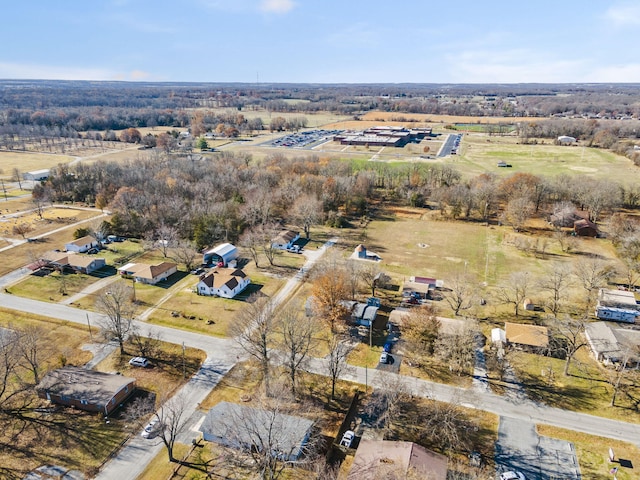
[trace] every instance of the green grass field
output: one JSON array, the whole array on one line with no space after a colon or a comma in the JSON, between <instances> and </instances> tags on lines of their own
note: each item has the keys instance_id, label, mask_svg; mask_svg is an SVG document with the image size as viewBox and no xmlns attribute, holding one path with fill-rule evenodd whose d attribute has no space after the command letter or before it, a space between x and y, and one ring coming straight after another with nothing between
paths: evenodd
<instances>
[{"instance_id":1,"label":"green grass field","mask_svg":"<svg viewBox=\"0 0 640 480\"><path fill-rule=\"evenodd\" d=\"M640 170L629 159L606 150L576 146L563 146L553 145L550 139L541 140L546 144L527 145L519 144L519 137L501 137L482 134L465 134L458 155L449 160L466 176L474 176L482 173L491 172L502 177L517 172L524 172L547 176L584 174L590 176L609 179L624 184L640 181ZM512 168L497 168L497 162L504 161L512 165Z\"/></svg>"}]
</instances>

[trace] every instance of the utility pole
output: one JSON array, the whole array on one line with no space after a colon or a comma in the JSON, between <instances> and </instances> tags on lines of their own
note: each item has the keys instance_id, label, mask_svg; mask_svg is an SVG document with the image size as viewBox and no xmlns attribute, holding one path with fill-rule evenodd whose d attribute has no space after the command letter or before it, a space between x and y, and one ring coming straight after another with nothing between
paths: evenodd
<instances>
[{"instance_id":1,"label":"utility pole","mask_svg":"<svg viewBox=\"0 0 640 480\"><path fill-rule=\"evenodd\" d=\"M183 340L182 347L182 354L183 372L183 379L187 378L186 377L186 372L185 353L185 344Z\"/></svg>"},{"instance_id":2,"label":"utility pole","mask_svg":"<svg viewBox=\"0 0 640 480\"><path fill-rule=\"evenodd\" d=\"M5 201L8 201L6 188L5 187L4 180L1 180L3 192L4 192Z\"/></svg>"},{"instance_id":3,"label":"utility pole","mask_svg":"<svg viewBox=\"0 0 640 480\"><path fill-rule=\"evenodd\" d=\"M86 316L88 327L90 338L91 343L93 343L92 334L92 332L89 317L87 313Z\"/></svg>"}]
</instances>

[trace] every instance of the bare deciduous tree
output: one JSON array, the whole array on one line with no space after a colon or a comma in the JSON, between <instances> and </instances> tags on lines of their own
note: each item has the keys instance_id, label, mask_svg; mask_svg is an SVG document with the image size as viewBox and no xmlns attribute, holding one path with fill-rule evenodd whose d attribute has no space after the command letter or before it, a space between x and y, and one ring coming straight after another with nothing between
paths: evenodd
<instances>
[{"instance_id":1,"label":"bare deciduous tree","mask_svg":"<svg viewBox=\"0 0 640 480\"><path fill-rule=\"evenodd\" d=\"M368 288L371 292L371 296L375 298L375 292L381 274L383 273L378 263L376 262L367 262L361 267L360 274L361 278L363 282Z\"/></svg>"},{"instance_id":2,"label":"bare deciduous tree","mask_svg":"<svg viewBox=\"0 0 640 480\"><path fill-rule=\"evenodd\" d=\"M534 211L534 205L528 197L519 197L510 200L507 204L504 214L506 221L512 226L515 231L521 231L525 225L526 221L530 218Z\"/></svg>"},{"instance_id":3,"label":"bare deciduous tree","mask_svg":"<svg viewBox=\"0 0 640 480\"><path fill-rule=\"evenodd\" d=\"M283 365L288 375L290 383L291 393L295 397L298 372L305 361L313 345L313 341L314 335L317 329L315 319L300 315L299 309L289 305L282 310L279 316L280 324L282 331L282 337L278 343L283 355Z\"/></svg>"},{"instance_id":4,"label":"bare deciduous tree","mask_svg":"<svg viewBox=\"0 0 640 480\"><path fill-rule=\"evenodd\" d=\"M529 293L529 277L528 272L513 272L509 278L510 280L508 284L499 288L498 293L498 297L505 303L514 305L514 312L517 317L519 314L519 309Z\"/></svg>"},{"instance_id":5,"label":"bare deciduous tree","mask_svg":"<svg viewBox=\"0 0 640 480\"><path fill-rule=\"evenodd\" d=\"M303 229L306 239L310 239L310 228L320 221L322 209L322 202L318 200L315 196L309 195L303 195L295 200L293 204L293 208L291 212L292 220Z\"/></svg>"},{"instance_id":6,"label":"bare deciduous tree","mask_svg":"<svg viewBox=\"0 0 640 480\"><path fill-rule=\"evenodd\" d=\"M44 355L44 352L47 348L47 344L44 330L37 326L27 325L17 330L18 340L17 344L21 355L21 360L25 368L33 374L33 384L36 385L40 382L40 373L42 366L41 360Z\"/></svg>"},{"instance_id":7,"label":"bare deciduous tree","mask_svg":"<svg viewBox=\"0 0 640 480\"><path fill-rule=\"evenodd\" d=\"M174 450L178 435L184 427L188 419L185 415L186 403L186 399L183 395L179 393L164 403L160 409L154 414L159 422L160 427L158 431L158 435L167 450L168 457L170 462L183 464L181 460L175 457Z\"/></svg>"},{"instance_id":8,"label":"bare deciduous tree","mask_svg":"<svg viewBox=\"0 0 640 480\"><path fill-rule=\"evenodd\" d=\"M267 298L261 298L253 295L248 298L247 305L238 314L230 328L230 332L240 350L247 354L260 365L266 396L271 395L270 386L270 349L272 345L274 332L274 321L275 311L273 303Z\"/></svg>"},{"instance_id":9,"label":"bare deciduous tree","mask_svg":"<svg viewBox=\"0 0 640 480\"><path fill-rule=\"evenodd\" d=\"M129 336L128 340L136 351L137 356L154 358L157 354L159 350L161 341L161 333L155 333L148 329L145 333L141 334L136 327L133 327Z\"/></svg>"},{"instance_id":10,"label":"bare deciduous tree","mask_svg":"<svg viewBox=\"0 0 640 480\"><path fill-rule=\"evenodd\" d=\"M121 356L125 354L125 342L128 336L131 331L134 309L132 301L133 289L124 283L124 281L118 281L111 284L108 291L98 296L95 303L98 310L106 316L99 322L104 336L107 341L114 339L118 342Z\"/></svg>"},{"instance_id":11,"label":"bare deciduous tree","mask_svg":"<svg viewBox=\"0 0 640 480\"><path fill-rule=\"evenodd\" d=\"M443 296L457 317L461 310L467 310L472 307L476 299L476 293L477 289L474 285L475 283L470 275L459 272L446 282L448 289L444 291Z\"/></svg>"},{"instance_id":12,"label":"bare deciduous tree","mask_svg":"<svg viewBox=\"0 0 640 480\"><path fill-rule=\"evenodd\" d=\"M315 456L319 440L313 427L303 445L292 440L292 432L299 432L308 425L308 421L299 414L306 409L305 405L297 405L296 412L290 411L287 407L288 402L281 398L261 398L251 406L239 405L228 413L220 428L229 432L226 440L235 449L234 461L255 472L261 480L275 480L285 477L294 468L305 468Z\"/></svg>"},{"instance_id":13,"label":"bare deciduous tree","mask_svg":"<svg viewBox=\"0 0 640 480\"><path fill-rule=\"evenodd\" d=\"M555 339L559 345L560 349L564 352L565 358L564 375L568 377L569 373L570 363L580 349L589 345L584 335L585 327L585 322L582 320L578 320L567 317L566 319L560 320L556 319L552 325L552 329Z\"/></svg>"},{"instance_id":14,"label":"bare deciduous tree","mask_svg":"<svg viewBox=\"0 0 640 480\"><path fill-rule=\"evenodd\" d=\"M332 335L328 341L328 345L329 353L327 357L327 367L329 376L331 380L331 400L335 399L335 390L336 384L340 376L345 373L348 367L346 361L347 356L350 350L348 346L345 342L345 339L338 335Z\"/></svg>"},{"instance_id":15,"label":"bare deciduous tree","mask_svg":"<svg viewBox=\"0 0 640 480\"><path fill-rule=\"evenodd\" d=\"M437 317L437 309L431 304L425 305L413 308L402 318L402 330L403 334L402 339L406 346L408 356L412 363L419 365L423 362L424 358L433 355L440 328L440 322Z\"/></svg>"},{"instance_id":16,"label":"bare deciduous tree","mask_svg":"<svg viewBox=\"0 0 640 480\"><path fill-rule=\"evenodd\" d=\"M610 278L614 276L616 270L607 262L597 257L592 257L578 260L574 265L574 273L578 279L586 294L585 308L585 312L588 312L594 304L598 289L605 286Z\"/></svg>"},{"instance_id":17,"label":"bare deciduous tree","mask_svg":"<svg viewBox=\"0 0 640 480\"><path fill-rule=\"evenodd\" d=\"M435 348L437 357L448 363L449 370L459 375L472 370L475 360L475 338L476 330L469 325L460 331L452 334L440 334Z\"/></svg>"},{"instance_id":18,"label":"bare deciduous tree","mask_svg":"<svg viewBox=\"0 0 640 480\"><path fill-rule=\"evenodd\" d=\"M196 266L197 261L200 257L193 242L188 240L178 240L171 250L171 257L176 261L184 264L187 270L190 271Z\"/></svg>"},{"instance_id":19,"label":"bare deciduous tree","mask_svg":"<svg viewBox=\"0 0 640 480\"><path fill-rule=\"evenodd\" d=\"M571 271L565 264L555 263L551 272L542 279L540 281L538 285L540 289L548 294L547 306L552 312L554 317L557 317L563 305L563 301L566 297L566 290L571 284Z\"/></svg>"}]
</instances>

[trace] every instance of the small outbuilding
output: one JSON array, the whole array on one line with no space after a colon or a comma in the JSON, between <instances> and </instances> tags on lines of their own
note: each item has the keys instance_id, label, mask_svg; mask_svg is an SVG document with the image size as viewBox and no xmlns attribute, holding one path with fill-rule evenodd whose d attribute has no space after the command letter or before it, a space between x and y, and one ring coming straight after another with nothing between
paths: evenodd
<instances>
[{"instance_id":1,"label":"small outbuilding","mask_svg":"<svg viewBox=\"0 0 640 480\"><path fill-rule=\"evenodd\" d=\"M239 255L237 247L230 243L223 243L213 248L203 252L203 264L214 264L225 267L229 266L231 262L237 259Z\"/></svg>"},{"instance_id":2,"label":"small outbuilding","mask_svg":"<svg viewBox=\"0 0 640 480\"><path fill-rule=\"evenodd\" d=\"M50 169L43 169L41 170L31 171L23 174L23 179L29 181L43 181L47 179L50 175Z\"/></svg>"},{"instance_id":3,"label":"small outbuilding","mask_svg":"<svg viewBox=\"0 0 640 480\"><path fill-rule=\"evenodd\" d=\"M116 374L110 374L73 366L67 366L49 372L36 387L36 391L39 397L61 405L70 406L90 412L100 412L107 416L129 397L135 389L135 379Z\"/></svg>"},{"instance_id":4,"label":"small outbuilding","mask_svg":"<svg viewBox=\"0 0 640 480\"><path fill-rule=\"evenodd\" d=\"M575 235L580 236L592 237L594 238L598 236L598 229L596 224L585 218L581 218L583 219L575 220L573 226Z\"/></svg>"}]
</instances>

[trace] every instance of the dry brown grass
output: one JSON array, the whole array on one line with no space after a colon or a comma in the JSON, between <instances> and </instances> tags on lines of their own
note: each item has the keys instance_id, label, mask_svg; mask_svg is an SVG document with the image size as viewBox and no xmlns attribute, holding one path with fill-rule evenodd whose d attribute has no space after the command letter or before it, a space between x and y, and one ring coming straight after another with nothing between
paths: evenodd
<instances>
[{"instance_id":1,"label":"dry brown grass","mask_svg":"<svg viewBox=\"0 0 640 480\"><path fill-rule=\"evenodd\" d=\"M0 178L11 179L13 175L13 171L16 167L21 172L25 172L51 168L61 164L66 164L73 160L73 156L56 154L31 152L18 152L14 151L10 152L4 151L0 151L0 163L1 169L0 174Z\"/></svg>"},{"instance_id":2,"label":"dry brown grass","mask_svg":"<svg viewBox=\"0 0 640 480\"><path fill-rule=\"evenodd\" d=\"M55 413L41 414L28 410L21 416L2 415L0 433L0 477L5 478L23 478L28 471L44 464L56 464L89 472L104 460L108 454L125 436L119 423L115 422L105 425L102 416L70 409L63 409ZM64 322L53 321L45 317L8 310L0 308L0 326L5 328L30 326L40 328L45 338L39 353L43 372L65 365L82 365L91 359L92 355L89 351L82 350L82 345L89 342L89 335L86 328ZM35 397L35 392L31 391L32 408L44 402ZM18 437L11 436L19 432Z\"/></svg>"},{"instance_id":3,"label":"dry brown grass","mask_svg":"<svg viewBox=\"0 0 640 480\"><path fill-rule=\"evenodd\" d=\"M640 457L640 448L635 445L611 439L539 424L536 429L539 435L565 440L573 443L575 447L582 477L591 480L607 480L611 478L610 469L618 466L618 472L616 476L618 480L629 480L638 478L632 468L621 467L620 459L631 461ZM614 463L609 462L609 448L613 449L616 459Z\"/></svg>"},{"instance_id":4,"label":"dry brown grass","mask_svg":"<svg viewBox=\"0 0 640 480\"><path fill-rule=\"evenodd\" d=\"M0 275L4 275L10 272L33 262L46 252L55 249L63 249L65 243L73 239L73 232L79 226L69 227L57 232L53 233L33 243L26 243L2 252L0 252ZM50 219L50 223L46 227L38 227L43 233L69 224L71 220L69 219L60 222ZM91 212L75 210L68 210L76 212L77 216L87 220L99 214L98 212ZM33 235L34 232L28 235Z\"/></svg>"}]
</instances>

